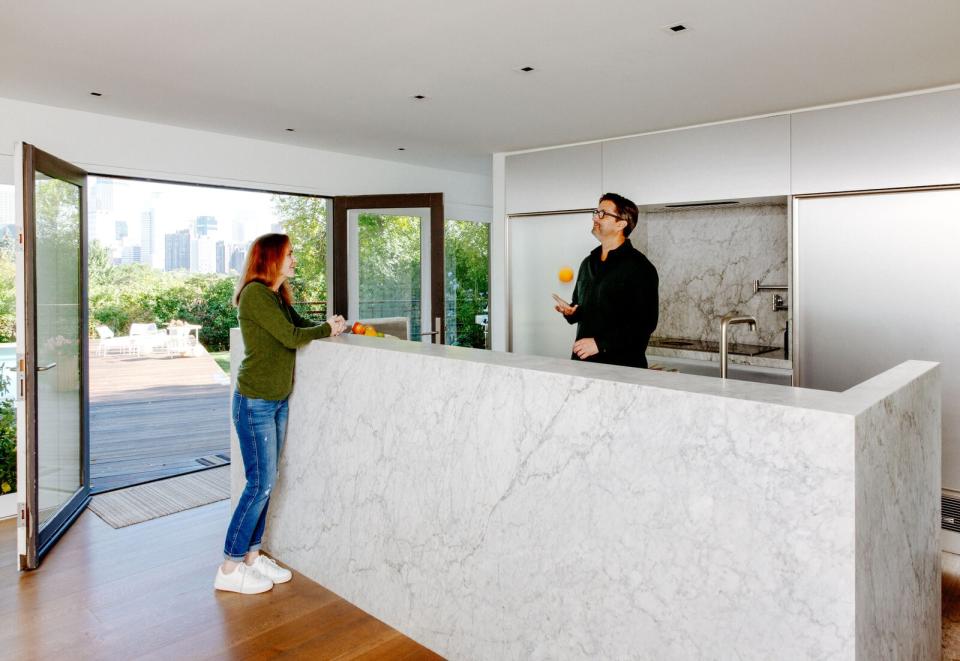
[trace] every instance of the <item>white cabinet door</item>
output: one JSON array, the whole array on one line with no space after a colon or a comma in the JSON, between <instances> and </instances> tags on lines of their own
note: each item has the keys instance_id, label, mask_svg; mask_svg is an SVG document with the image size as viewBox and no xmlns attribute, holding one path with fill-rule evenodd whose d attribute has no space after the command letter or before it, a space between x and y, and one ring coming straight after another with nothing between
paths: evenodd
<instances>
[{"instance_id":1,"label":"white cabinet door","mask_svg":"<svg viewBox=\"0 0 960 661\"><path fill-rule=\"evenodd\" d=\"M576 325L571 325L554 308L553 293L570 302L576 281L562 282L558 277L561 269L568 267L576 274L583 259L598 245L591 233L592 217L586 213L514 218L510 220L508 229L510 245L509 254L510 350L516 353L564 358L569 358L576 335Z\"/></svg>"},{"instance_id":2,"label":"white cabinet door","mask_svg":"<svg viewBox=\"0 0 960 661\"><path fill-rule=\"evenodd\" d=\"M599 143L507 156L505 167L505 205L507 214L527 212L552 211L591 208L595 206L601 194L601 148Z\"/></svg>"},{"instance_id":3,"label":"white cabinet door","mask_svg":"<svg viewBox=\"0 0 960 661\"><path fill-rule=\"evenodd\" d=\"M942 486L960 490L960 353L960 265L957 260L960 245L960 189L798 199L795 204L794 221L795 241L794 318L797 378L799 386L841 392L907 360L929 360L941 363L943 414Z\"/></svg>"},{"instance_id":4,"label":"white cabinet door","mask_svg":"<svg viewBox=\"0 0 960 661\"><path fill-rule=\"evenodd\" d=\"M792 193L797 194L907 187L960 183L960 89L793 114L792 119Z\"/></svg>"},{"instance_id":5,"label":"white cabinet door","mask_svg":"<svg viewBox=\"0 0 960 661\"><path fill-rule=\"evenodd\" d=\"M790 117L778 116L610 141L603 143L603 189L627 196L638 204L652 204L785 195L789 194Z\"/></svg>"}]
</instances>

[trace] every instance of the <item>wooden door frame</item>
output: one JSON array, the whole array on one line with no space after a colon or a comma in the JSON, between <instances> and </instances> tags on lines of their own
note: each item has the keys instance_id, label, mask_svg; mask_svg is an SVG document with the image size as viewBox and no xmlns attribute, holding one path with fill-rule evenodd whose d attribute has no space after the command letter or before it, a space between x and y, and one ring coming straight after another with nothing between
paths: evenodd
<instances>
[{"instance_id":1,"label":"wooden door frame","mask_svg":"<svg viewBox=\"0 0 960 661\"><path fill-rule=\"evenodd\" d=\"M27 554L20 556L18 564L21 570L37 568L42 558L85 508L90 499L89 434L88 334L87 273L87 172L25 142L22 146L22 199L21 238L24 257L24 309L25 349L22 368L24 409L24 437L28 446L19 450L25 452L26 475L23 483L27 486L25 495L26 509L19 524L26 526ZM35 190L35 174L39 171L46 175L78 186L80 191L78 276L79 308L80 430L81 485L78 491L45 526L49 533L41 535L39 523L38 480L39 419L37 407L37 377L36 312L37 297L35 201L32 194Z\"/></svg>"},{"instance_id":2,"label":"wooden door frame","mask_svg":"<svg viewBox=\"0 0 960 661\"><path fill-rule=\"evenodd\" d=\"M445 328L444 297L444 209L442 193L424 193L420 194L402 194L339 196L333 198L333 220L331 229L333 246L333 267L332 314L348 315L349 306L348 275L348 214L350 210L365 209L430 208L430 248L431 318L440 317L440 333L434 341L439 344L443 343Z\"/></svg>"}]
</instances>

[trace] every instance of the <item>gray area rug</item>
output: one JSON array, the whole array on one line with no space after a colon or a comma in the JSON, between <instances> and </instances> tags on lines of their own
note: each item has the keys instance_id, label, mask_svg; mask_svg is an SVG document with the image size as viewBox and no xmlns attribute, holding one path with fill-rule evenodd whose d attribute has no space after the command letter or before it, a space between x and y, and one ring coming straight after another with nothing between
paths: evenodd
<instances>
[{"instance_id":1,"label":"gray area rug","mask_svg":"<svg viewBox=\"0 0 960 661\"><path fill-rule=\"evenodd\" d=\"M163 516L226 499L230 497L230 466L223 466L131 487L95 496L88 507L113 528L120 528Z\"/></svg>"}]
</instances>

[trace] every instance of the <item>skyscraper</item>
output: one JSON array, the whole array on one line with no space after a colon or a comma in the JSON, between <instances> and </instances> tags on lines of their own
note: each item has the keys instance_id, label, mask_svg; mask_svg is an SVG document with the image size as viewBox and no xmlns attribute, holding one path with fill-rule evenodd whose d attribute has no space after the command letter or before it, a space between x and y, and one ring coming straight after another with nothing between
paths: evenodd
<instances>
[{"instance_id":1,"label":"skyscraper","mask_svg":"<svg viewBox=\"0 0 960 661\"><path fill-rule=\"evenodd\" d=\"M122 250L120 261L121 264L132 264L141 262L141 246L125 246Z\"/></svg>"},{"instance_id":2,"label":"skyscraper","mask_svg":"<svg viewBox=\"0 0 960 661\"><path fill-rule=\"evenodd\" d=\"M216 272L221 274L226 273L226 245L224 241L217 241L216 246Z\"/></svg>"},{"instance_id":3,"label":"skyscraper","mask_svg":"<svg viewBox=\"0 0 960 661\"><path fill-rule=\"evenodd\" d=\"M140 231L141 237L140 241L141 247L140 256L142 263L152 267L153 251L153 241L154 211L152 209L141 214Z\"/></svg>"},{"instance_id":4,"label":"skyscraper","mask_svg":"<svg viewBox=\"0 0 960 661\"><path fill-rule=\"evenodd\" d=\"M198 237L208 236L212 231L216 231L218 227L218 223L216 218L212 216L197 216L194 224L195 228L195 235Z\"/></svg>"},{"instance_id":5,"label":"skyscraper","mask_svg":"<svg viewBox=\"0 0 960 661\"><path fill-rule=\"evenodd\" d=\"M122 242L124 238L128 237L128 225L126 221L118 220L114 222L115 228L115 239Z\"/></svg>"},{"instance_id":6,"label":"skyscraper","mask_svg":"<svg viewBox=\"0 0 960 661\"><path fill-rule=\"evenodd\" d=\"M165 271L171 271L180 269L189 270L191 265L190 261L191 253L191 239L189 230L185 229L171 234L165 234Z\"/></svg>"},{"instance_id":7,"label":"skyscraper","mask_svg":"<svg viewBox=\"0 0 960 661\"><path fill-rule=\"evenodd\" d=\"M212 273L216 272L216 255L215 244L213 238L205 235L190 240L190 268L191 272L207 273Z\"/></svg>"}]
</instances>

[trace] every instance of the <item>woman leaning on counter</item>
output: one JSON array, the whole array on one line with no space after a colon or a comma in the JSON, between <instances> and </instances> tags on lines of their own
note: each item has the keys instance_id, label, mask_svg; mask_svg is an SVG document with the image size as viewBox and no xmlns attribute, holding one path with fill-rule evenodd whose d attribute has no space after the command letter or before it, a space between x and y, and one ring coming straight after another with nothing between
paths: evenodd
<instances>
[{"instance_id":1,"label":"woman leaning on counter","mask_svg":"<svg viewBox=\"0 0 960 661\"><path fill-rule=\"evenodd\" d=\"M266 234L256 239L252 244L234 295L246 353L238 369L237 383L232 402L232 416L239 440L246 482L227 530L223 563L217 570L215 589L253 595L270 590L274 584L290 581L293 574L259 552L272 488L278 475L278 458L283 445L288 411L287 399L292 389L296 349L316 339L341 334L346 322L338 315L318 325L304 319L293 309L289 279L293 276L296 263L289 237L283 234Z\"/></svg>"}]
</instances>

